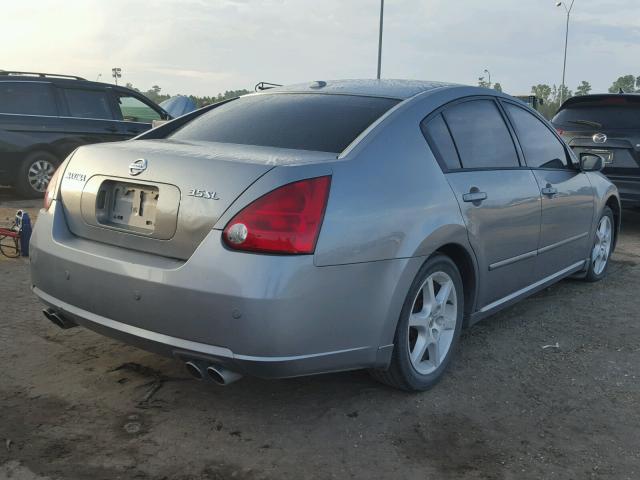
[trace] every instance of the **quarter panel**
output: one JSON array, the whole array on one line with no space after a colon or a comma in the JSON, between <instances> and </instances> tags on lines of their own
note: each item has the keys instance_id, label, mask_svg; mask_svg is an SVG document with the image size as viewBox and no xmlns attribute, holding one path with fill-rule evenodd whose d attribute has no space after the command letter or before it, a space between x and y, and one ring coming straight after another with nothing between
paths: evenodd
<instances>
[{"instance_id":1,"label":"quarter panel","mask_svg":"<svg viewBox=\"0 0 640 480\"><path fill-rule=\"evenodd\" d=\"M364 148L357 148L344 160L333 165L333 176L330 197L316 251L316 265L330 265L363 262L428 255L448 241L460 241L467 244L464 225L455 197L419 128L419 123L430 109L399 109L378 127Z\"/></svg>"}]
</instances>

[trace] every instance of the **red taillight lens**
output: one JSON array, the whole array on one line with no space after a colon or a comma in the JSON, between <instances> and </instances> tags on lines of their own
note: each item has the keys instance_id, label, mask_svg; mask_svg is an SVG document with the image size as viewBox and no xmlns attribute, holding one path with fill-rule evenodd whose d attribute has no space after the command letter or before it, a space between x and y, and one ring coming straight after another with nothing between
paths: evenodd
<instances>
[{"instance_id":1,"label":"red taillight lens","mask_svg":"<svg viewBox=\"0 0 640 480\"><path fill-rule=\"evenodd\" d=\"M52 202L55 198L59 184L60 176L63 167L59 167L54 174L50 180L47 186L46 192L44 198L44 209L48 210Z\"/></svg>"},{"instance_id":2,"label":"red taillight lens","mask_svg":"<svg viewBox=\"0 0 640 480\"><path fill-rule=\"evenodd\" d=\"M278 188L251 203L236 215L225 227L223 237L227 246L236 250L271 253L290 254L309 254L314 252L316 243L322 222L330 188L331 176L324 176L291 183Z\"/></svg>"}]
</instances>

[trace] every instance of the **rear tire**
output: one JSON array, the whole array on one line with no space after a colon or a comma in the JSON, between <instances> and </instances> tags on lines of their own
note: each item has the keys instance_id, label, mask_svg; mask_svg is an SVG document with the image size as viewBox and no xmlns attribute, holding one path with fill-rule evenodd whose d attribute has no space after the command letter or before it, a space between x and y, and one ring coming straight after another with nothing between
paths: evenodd
<instances>
[{"instance_id":1,"label":"rear tire","mask_svg":"<svg viewBox=\"0 0 640 480\"><path fill-rule=\"evenodd\" d=\"M616 231L613 213L609 207L605 207L596 227L596 234L593 246L590 252L590 258L589 267L586 275L585 280L589 282L596 282L601 280L606 276L610 261L609 262L615 240Z\"/></svg>"},{"instance_id":2,"label":"rear tire","mask_svg":"<svg viewBox=\"0 0 640 480\"><path fill-rule=\"evenodd\" d=\"M449 257L438 254L427 261L421 268L413 282L405 300L397 326L391 362L387 370L370 370L372 377L381 382L393 387L407 391L424 391L436 384L444 374L454 354L460 335L463 319L464 305L463 282L457 267Z\"/></svg>"},{"instance_id":3,"label":"rear tire","mask_svg":"<svg viewBox=\"0 0 640 480\"><path fill-rule=\"evenodd\" d=\"M58 159L53 154L43 151L38 151L30 153L26 156L21 165L18 172L18 176L15 187L18 194L23 197L30 198L36 198L44 196L48 184L60 163Z\"/></svg>"}]
</instances>

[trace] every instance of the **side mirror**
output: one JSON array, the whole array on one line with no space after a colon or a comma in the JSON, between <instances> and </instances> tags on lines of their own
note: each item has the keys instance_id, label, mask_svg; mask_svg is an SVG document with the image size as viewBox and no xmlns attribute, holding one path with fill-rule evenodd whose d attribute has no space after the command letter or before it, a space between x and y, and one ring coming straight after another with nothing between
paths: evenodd
<instances>
[{"instance_id":1,"label":"side mirror","mask_svg":"<svg viewBox=\"0 0 640 480\"><path fill-rule=\"evenodd\" d=\"M580 167L581 171L586 172L590 172L599 171L603 170L605 164L604 160L601 156L591 153L580 153Z\"/></svg>"}]
</instances>

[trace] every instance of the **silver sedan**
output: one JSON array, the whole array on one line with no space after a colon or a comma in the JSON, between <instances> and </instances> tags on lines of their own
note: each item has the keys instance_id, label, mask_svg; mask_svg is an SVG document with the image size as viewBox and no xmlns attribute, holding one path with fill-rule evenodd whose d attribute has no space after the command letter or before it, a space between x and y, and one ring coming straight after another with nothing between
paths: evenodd
<instances>
[{"instance_id":1,"label":"silver sedan","mask_svg":"<svg viewBox=\"0 0 640 480\"><path fill-rule=\"evenodd\" d=\"M462 328L570 275L594 282L604 278L620 225L620 204L616 188L600 173L604 159L587 153L578 159L543 118L513 97L485 89L432 82L363 80L319 82L271 89L197 110L129 141L80 147L62 164L51 183L30 244L33 292L46 304L45 316L64 329L79 325L185 362L193 376L226 385L245 374L275 378L366 368L379 380L404 390L424 390L440 379L452 359Z\"/></svg>"}]
</instances>

